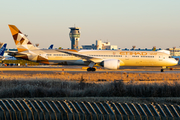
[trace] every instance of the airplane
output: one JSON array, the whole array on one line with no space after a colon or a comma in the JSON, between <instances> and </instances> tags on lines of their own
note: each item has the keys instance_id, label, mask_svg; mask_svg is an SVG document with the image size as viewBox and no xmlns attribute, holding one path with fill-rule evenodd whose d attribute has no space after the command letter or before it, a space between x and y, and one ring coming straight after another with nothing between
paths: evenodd
<instances>
[{"instance_id":1,"label":"airplane","mask_svg":"<svg viewBox=\"0 0 180 120\"><path fill-rule=\"evenodd\" d=\"M14 56L14 57L32 61L40 63L58 65L58 64L65 65L88 65L87 71L93 71L97 70L93 67L96 65L102 66L106 69L117 69L121 66L157 66L162 67L161 72L163 72L165 67L168 66L172 66L177 65L178 61L171 57L168 51L162 50L164 51L132 51L110 50L84 50L62 49L46 49L42 50L34 46L22 32L14 25L9 25L10 30L17 48L18 52L12 52L8 55Z\"/></svg>"},{"instance_id":2,"label":"airplane","mask_svg":"<svg viewBox=\"0 0 180 120\"><path fill-rule=\"evenodd\" d=\"M4 43L0 49L0 58L1 60L4 59L4 52L6 48L7 44L5 42L5 45Z\"/></svg>"}]
</instances>

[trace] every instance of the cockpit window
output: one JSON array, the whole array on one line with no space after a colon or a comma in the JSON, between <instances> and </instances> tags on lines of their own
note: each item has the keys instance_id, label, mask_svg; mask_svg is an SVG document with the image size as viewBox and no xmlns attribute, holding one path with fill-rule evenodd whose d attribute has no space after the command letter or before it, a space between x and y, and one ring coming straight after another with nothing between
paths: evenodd
<instances>
[{"instance_id":1,"label":"cockpit window","mask_svg":"<svg viewBox=\"0 0 180 120\"><path fill-rule=\"evenodd\" d=\"M169 58L172 58L172 56L169 56Z\"/></svg>"}]
</instances>

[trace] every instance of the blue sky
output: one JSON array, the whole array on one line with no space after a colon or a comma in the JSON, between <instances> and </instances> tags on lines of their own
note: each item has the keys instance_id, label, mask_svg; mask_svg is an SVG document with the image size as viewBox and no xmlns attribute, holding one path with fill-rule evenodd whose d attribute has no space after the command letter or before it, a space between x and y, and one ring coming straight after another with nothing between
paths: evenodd
<instances>
[{"instance_id":1,"label":"blue sky","mask_svg":"<svg viewBox=\"0 0 180 120\"><path fill-rule=\"evenodd\" d=\"M81 36L80 38L79 45L94 44L96 40L109 41L113 45L118 45L119 48L130 48L134 45L138 48L152 48L154 45L158 48L176 47L180 47L180 0L111 0L51 0L5 0L0 2L0 35L1 37L0 42L5 42L8 44L8 48L16 48L9 30L8 24L13 24L17 26L23 33L28 35L29 40L33 43L39 43L41 48L47 48L50 44L54 44L56 48L57 47L70 48L69 27L74 26L80 27Z\"/></svg>"}]
</instances>

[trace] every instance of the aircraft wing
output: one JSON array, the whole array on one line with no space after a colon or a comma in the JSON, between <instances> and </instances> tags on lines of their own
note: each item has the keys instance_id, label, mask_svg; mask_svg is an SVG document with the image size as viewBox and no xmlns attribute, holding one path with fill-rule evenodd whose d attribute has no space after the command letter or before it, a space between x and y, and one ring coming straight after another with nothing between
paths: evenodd
<instances>
[{"instance_id":1,"label":"aircraft wing","mask_svg":"<svg viewBox=\"0 0 180 120\"><path fill-rule=\"evenodd\" d=\"M76 56L74 57L79 57L88 61L94 62L95 63L99 63L103 61L103 59L99 57L96 57L82 54L78 53L76 50L62 50L61 49L57 50L57 51L71 55Z\"/></svg>"}]
</instances>

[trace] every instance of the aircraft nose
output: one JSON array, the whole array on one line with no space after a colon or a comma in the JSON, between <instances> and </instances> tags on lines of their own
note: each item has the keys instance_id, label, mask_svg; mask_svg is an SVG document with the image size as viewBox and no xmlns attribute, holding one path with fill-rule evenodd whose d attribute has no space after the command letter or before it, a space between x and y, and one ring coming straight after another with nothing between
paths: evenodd
<instances>
[{"instance_id":1,"label":"aircraft nose","mask_svg":"<svg viewBox=\"0 0 180 120\"><path fill-rule=\"evenodd\" d=\"M179 58L175 58L176 61L179 61Z\"/></svg>"},{"instance_id":2,"label":"aircraft nose","mask_svg":"<svg viewBox=\"0 0 180 120\"><path fill-rule=\"evenodd\" d=\"M172 63L175 65L177 65L179 61L179 59L173 59Z\"/></svg>"}]
</instances>

